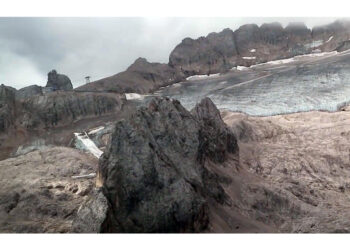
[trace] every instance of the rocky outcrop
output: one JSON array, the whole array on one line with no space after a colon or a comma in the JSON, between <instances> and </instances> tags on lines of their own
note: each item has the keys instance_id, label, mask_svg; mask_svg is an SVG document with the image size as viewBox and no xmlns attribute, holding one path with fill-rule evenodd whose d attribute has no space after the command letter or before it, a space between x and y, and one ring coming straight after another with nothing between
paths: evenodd
<instances>
[{"instance_id":1,"label":"rocky outcrop","mask_svg":"<svg viewBox=\"0 0 350 250\"><path fill-rule=\"evenodd\" d=\"M173 67L178 71L182 72L187 76L198 74L208 74L216 72L222 72L229 69L231 65L236 65L237 50L233 32L229 29L226 29L219 33L211 33L206 37L201 37L197 39L185 38L171 53L169 59L169 65Z\"/></svg>"},{"instance_id":2,"label":"rocky outcrop","mask_svg":"<svg viewBox=\"0 0 350 250\"><path fill-rule=\"evenodd\" d=\"M116 94L100 93L86 93L64 92L54 92L42 96L38 95L28 99L22 103L22 112L18 119L18 123L23 127L28 129L47 128L55 127L64 125L68 125L76 121L81 120L86 118L97 117L115 112L121 109L125 100L125 97Z\"/></svg>"},{"instance_id":3,"label":"rocky outcrop","mask_svg":"<svg viewBox=\"0 0 350 250\"><path fill-rule=\"evenodd\" d=\"M215 163L222 163L227 159L227 155L231 153L231 154L238 153L238 148L237 141L235 137L232 132L228 129L226 125L221 118L220 113L212 101L208 98L204 98L191 112L194 117L200 122L200 126L199 137L200 142L198 154L198 160L202 162L208 157Z\"/></svg>"},{"instance_id":4,"label":"rocky outcrop","mask_svg":"<svg viewBox=\"0 0 350 250\"><path fill-rule=\"evenodd\" d=\"M126 71L116 74L116 75L92 82L76 88L76 91L105 92L128 93L139 93L141 94L148 93L159 88L160 87L165 86L183 79L182 75L178 75L176 71L172 68L166 64L156 63L149 63L146 59L142 58L138 58Z\"/></svg>"},{"instance_id":5,"label":"rocky outcrop","mask_svg":"<svg viewBox=\"0 0 350 250\"><path fill-rule=\"evenodd\" d=\"M37 95L42 95L43 93L42 87L37 85L32 85L19 89L16 93L16 99L24 99Z\"/></svg>"},{"instance_id":6,"label":"rocky outcrop","mask_svg":"<svg viewBox=\"0 0 350 250\"><path fill-rule=\"evenodd\" d=\"M48 73L48 79L46 87L51 89L52 91L61 90L67 91L73 89L73 86L70 79L65 75L56 73L56 70L53 70Z\"/></svg>"},{"instance_id":7,"label":"rocky outcrop","mask_svg":"<svg viewBox=\"0 0 350 250\"><path fill-rule=\"evenodd\" d=\"M227 202L227 197L219 182L219 177L207 166L208 162L224 160L227 153L238 154L238 147L231 131L223 124L218 111L208 98L206 99L193 110L192 114L181 106L179 102L175 100L155 98L150 103L148 108L141 108L127 120L123 120L117 123L109 145L99 164L99 179L110 206L107 218L103 225L103 231L108 232L196 232L203 231L208 225L208 201L212 200L220 204ZM221 134L218 138L211 140L202 134L205 129L209 131L207 135ZM219 149L210 144L215 142ZM228 145L229 141L233 141L233 145Z\"/></svg>"},{"instance_id":8,"label":"rocky outcrop","mask_svg":"<svg viewBox=\"0 0 350 250\"><path fill-rule=\"evenodd\" d=\"M338 46L336 50L339 52L342 52L350 49L350 40L346 40L348 41L345 41L340 44L340 46Z\"/></svg>"},{"instance_id":9,"label":"rocky outcrop","mask_svg":"<svg viewBox=\"0 0 350 250\"><path fill-rule=\"evenodd\" d=\"M246 66L273 60L287 58L316 51L328 51L335 50L344 40L349 40L350 30L349 22L345 21L338 21L328 25L316 27L312 30L306 27L304 23L291 23L284 28L278 23L267 23L260 26L253 24L247 24L240 27L234 32L230 29L226 29L218 33L212 33L205 37L201 37L197 39L185 38L171 53L169 59L169 64L187 76L198 74L211 74L226 71L237 65Z\"/></svg>"},{"instance_id":10,"label":"rocky outcrop","mask_svg":"<svg viewBox=\"0 0 350 250\"><path fill-rule=\"evenodd\" d=\"M15 103L16 90L13 88L1 84L0 87L0 133L6 131L10 126L14 124L15 118L15 112L16 108Z\"/></svg>"}]
</instances>

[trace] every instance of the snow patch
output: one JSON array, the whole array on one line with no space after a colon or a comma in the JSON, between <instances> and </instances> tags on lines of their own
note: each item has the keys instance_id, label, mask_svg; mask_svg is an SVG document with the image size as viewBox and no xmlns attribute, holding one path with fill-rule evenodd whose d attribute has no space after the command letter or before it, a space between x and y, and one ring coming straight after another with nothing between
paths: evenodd
<instances>
[{"instance_id":1,"label":"snow patch","mask_svg":"<svg viewBox=\"0 0 350 250\"><path fill-rule=\"evenodd\" d=\"M203 75L195 75L187 77L186 80L198 80L211 78L215 78L220 76L220 75L218 72L217 74Z\"/></svg>"},{"instance_id":2,"label":"snow patch","mask_svg":"<svg viewBox=\"0 0 350 250\"><path fill-rule=\"evenodd\" d=\"M329 38L326 42L326 43L330 42L333 38L333 36L329 37Z\"/></svg>"},{"instance_id":3,"label":"snow patch","mask_svg":"<svg viewBox=\"0 0 350 250\"><path fill-rule=\"evenodd\" d=\"M257 58L255 57L241 57L245 60L255 60Z\"/></svg>"},{"instance_id":4,"label":"snow patch","mask_svg":"<svg viewBox=\"0 0 350 250\"><path fill-rule=\"evenodd\" d=\"M80 143L83 148L93 154L96 158L100 158L100 157L103 153L95 144L89 137L87 133L83 132L85 133L74 133L75 136L77 141Z\"/></svg>"},{"instance_id":5,"label":"snow patch","mask_svg":"<svg viewBox=\"0 0 350 250\"><path fill-rule=\"evenodd\" d=\"M128 100L143 99L143 95L142 95L135 93L125 93L126 99Z\"/></svg>"},{"instance_id":6,"label":"snow patch","mask_svg":"<svg viewBox=\"0 0 350 250\"><path fill-rule=\"evenodd\" d=\"M251 49L250 51L251 53L255 53L256 51L256 49Z\"/></svg>"},{"instance_id":7,"label":"snow patch","mask_svg":"<svg viewBox=\"0 0 350 250\"><path fill-rule=\"evenodd\" d=\"M238 66L235 68L239 71L247 70L250 68L243 66Z\"/></svg>"},{"instance_id":8,"label":"snow patch","mask_svg":"<svg viewBox=\"0 0 350 250\"><path fill-rule=\"evenodd\" d=\"M89 135L94 134L95 134L100 131L104 129L104 127L102 126L95 128L89 131L88 133Z\"/></svg>"}]
</instances>

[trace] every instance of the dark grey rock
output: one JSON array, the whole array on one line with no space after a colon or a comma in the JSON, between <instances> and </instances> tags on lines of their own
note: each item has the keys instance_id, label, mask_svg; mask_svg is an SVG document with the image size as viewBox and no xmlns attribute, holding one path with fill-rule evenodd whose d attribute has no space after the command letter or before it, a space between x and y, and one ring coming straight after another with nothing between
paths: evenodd
<instances>
[{"instance_id":1,"label":"dark grey rock","mask_svg":"<svg viewBox=\"0 0 350 250\"><path fill-rule=\"evenodd\" d=\"M92 191L90 196L88 200L83 203L79 208L76 216L73 223L72 231L76 233L99 233L103 230L103 226L105 221L107 217L108 206L108 202L106 198L100 189L97 189Z\"/></svg>"},{"instance_id":2,"label":"dark grey rock","mask_svg":"<svg viewBox=\"0 0 350 250\"><path fill-rule=\"evenodd\" d=\"M32 85L19 89L16 93L16 98L19 99L25 99L31 97L35 95L41 95L43 94L42 87L37 85Z\"/></svg>"},{"instance_id":3,"label":"dark grey rock","mask_svg":"<svg viewBox=\"0 0 350 250\"><path fill-rule=\"evenodd\" d=\"M233 135L231 131L215 127L221 122L212 122L217 118L221 119L217 114L217 109L211 105L210 100L204 100L200 106L195 109L195 116L181 106L179 101L159 98L155 98L150 103L148 108L141 108L127 120L118 122L112 136L112 140L100 161L99 170L105 194L111 205L111 210L105 228L106 232L198 232L204 230L208 224L208 199L213 199L220 203L225 203L226 195L215 174L205 166L206 161L224 159L221 150L207 150L208 142L203 143L201 137L206 126L212 134L221 133L229 133ZM223 139L227 143L228 135L221 135L215 143L227 145L219 140ZM237 148L229 150L233 152L238 152Z\"/></svg>"},{"instance_id":4,"label":"dark grey rock","mask_svg":"<svg viewBox=\"0 0 350 250\"><path fill-rule=\"evenodd\" d=\"M16 101L15 102L16 89L1 84L0 87L0 132L5 132L10 126L14 124L15 119Z\"/></svg>"},{"instance_id":5,"label":"dark grey rock","mask_svg":"<svg viewBox=\"0 0 350 250\"><path fill-rule=\"evenodd\" d=\"M138 58L126 71L118 73L118 74L92 82L79 87L74 90L78 91L103 92L130 93L138 93L142 94L151 92L161 87L166 86L172 83L180 81L184 79L182 75L175 71L175 69L171 67L167 64L156 63L152 63L148 62L145 58Z\"/></svg>"},{"instance_id":6,"label":"dark grey rock","mask_svg":"<svg viewBox=\"0 0 350 250\"><path fill-rule=\"evenodd\" d=\"M86 93L64 92L54 92L42 96L38 95L28 99L23 103L23 115L19 118L19 122L23 127L31 129L56 127L62 125L68 125L75 121L91 117L97 117L117 111L121 109L125 100L126 99L117 94L99 93Z\"/></svg>"},{"instance_id":7,"label":"dark grey rock","mask_svg":"<svg viewBox=\"0 0 350 250\"><path fill-rule=\"evenodd\" d=\"M66 90L64 91L72 90L73 88L71 81L66 75L60 74L57 73L56 70L53 70L48 73L48 79L46 87L49 88L50 88L54 91L59 90Z\"/></svg>"}]
</instances>

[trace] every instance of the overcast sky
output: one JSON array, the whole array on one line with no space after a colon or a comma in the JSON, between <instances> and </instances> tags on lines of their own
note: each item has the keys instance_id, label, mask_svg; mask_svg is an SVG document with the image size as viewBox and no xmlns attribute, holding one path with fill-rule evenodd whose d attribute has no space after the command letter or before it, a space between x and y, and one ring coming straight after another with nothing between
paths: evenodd
<instances>
[{"instance_id":1,"label":"overcast sky","mask_svg":"<svg viewBox=\"0 0 350 250\"><path fill-rule=\"evenodd\" d=\"M230 28L234 30L245 23L256 23L260 25L266 22L279 21L284 26L291 21L303 21L309 27L328 23L333 21L337 18L222 18L105 18L54 18L0 18L0 83L18 88L34 84L45 86L48 72L53 69L69 76L75 87L84 83L84 77L90 75L92 81L112 75L124 70L139 57L144 57L151 62L160 62L167 63L170 52L183 38L188 37L196 38L200 36L205 36L211 32L218 32L225 28Z\"/></svg>"}]
</instances>

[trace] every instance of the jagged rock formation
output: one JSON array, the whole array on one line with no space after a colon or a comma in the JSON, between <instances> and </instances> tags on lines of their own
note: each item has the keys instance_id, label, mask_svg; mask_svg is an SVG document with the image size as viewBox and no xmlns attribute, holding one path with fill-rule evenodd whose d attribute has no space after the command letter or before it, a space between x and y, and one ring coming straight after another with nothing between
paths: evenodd
<instances>
[{"instance_id":1,"label":"jagged rock formation","mask_svg":"<svg viewBox=\"0 0 350 250\"><path fill-rule=\"evenodd\" d=\"M43 93L42 87L37 85L31 85L20 89L16 91L16 99L24 99L37 95L42 95Z\"/></svg>"},{"instance_id":2,"label":"jagged rock formation","mask_svg":"<svg viewBox=\"0 0 350 250\"><path fill-rule=\"evenodd\" d=\"M1 84L0 87L0 133L5 131L14 123L15 119L15 96L16 90L13 88Z\"/></svg>"},{"instance_id":3,"label":"jagged rock formation","mask_svg":"<svg viewBox=\"0 0 350 250\"><path fill-rule=\"evenodd\" d=\"M108 92L125 93L147 93L159 88L160 87L168 85L171 83L181 80L181 76L177 75L176 71L170 67L166 64L156 63L149 63L145 58L139 58L125 71L117 74L113 76L89 83L80 87L76 88L76 91Z\"/></svg>"},{"instance_id":4,"label":"jagged rock formation","mask_svg":"<svg viewBox=\"0 0 350 250\"><path fill-rule=\"evenodd\" d=\"M127 120L118 122L112 135L112 139L99 164L99 178L102 184L103 190L109 202L110 206L107 219L104 223L102 231L113 232L196 232L203 231L208 225L208 200L213 200L221 205L227 201L227 197L219 182L219 177L206 166L208 162L225 160L228 154L238 154L238 148L234 136L222 121L214 104L208 99L204 99L191 113L183 108L179 102L175 100L156 98L151 101L148 108L141 108ZM206 136L220 134L219 138L213 139ZM203 134L207 129L209 134Z\"/></svg>"},{"instance_id":5,"label":"jagged rock formation","mask_svg":"<svg viewBox=\"0 0 350 250\"><path fill-rule=\"evenodd\" d=\"M1 187L0 192L0 233L61 233L72 232L72 224L79 207L86 199L89 193L93 191L95 183L95 179L80 178L82 179L73 179L72 176L86 175L96 171L97 161L95 157L83 153L71 148L57 147L52 147L32 152L15 158L11 158L0 162L0 183Z\"/></svg>"},{"instance_id":6,"label":"jagged rock formation","mask_svg":"<svg viewBox=\"0 0 350 250\"><path fill-rule=\"evenodd\" d=\"M290 23L284 30L281 24L275 22L261 25L260 27L255 24L247 24L242 26L234 32L229 29L226 29L218 33L212 33L206 37L201 37L195 40L188 38L185 39L170 53L169 64L182 72L187 76L198 74L208 74L221 72L238 65L249 66L253 64L310 53L317 50L322 51L328 51L335 50L344 40L349 40L350 34L350 24L346 21L338 21L329 25L316 27L312 30L308 29L303 23ZM203 47L206 53L201 52ZM227 52L226 48L230 48Z\"/></svg>"},{"instance_id":7,"label":"jagged rock formation","mask_svg":"<svg viewBox=\"0 0 350 250\"><path fill-rule=\"evenodd\" d=\"M169 64L179 72L183 72L186 76L204 73L209 74L215 72L228 70L230 65L235 65L238 52L233 31L229 29L226 29L219 33L210 33L206 38L202 37L195 40L190 38L186 38L170 53Z\"/></svg>"},{"instance_id":8,"label":"jagged rock formation","mask_svg":"<svg viewBox=\"0 0 350 250\"><path fill-rule=\"evenodd\" d=\"M73 86L70 79L65 75L56 73L56 70L53 70L48 73L48 79L46 87L52 89L53 91L60 90L68 91L73 89Z\"/></svg>"}]
</instances>

